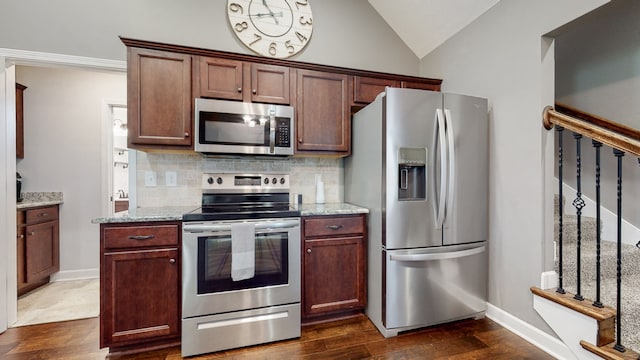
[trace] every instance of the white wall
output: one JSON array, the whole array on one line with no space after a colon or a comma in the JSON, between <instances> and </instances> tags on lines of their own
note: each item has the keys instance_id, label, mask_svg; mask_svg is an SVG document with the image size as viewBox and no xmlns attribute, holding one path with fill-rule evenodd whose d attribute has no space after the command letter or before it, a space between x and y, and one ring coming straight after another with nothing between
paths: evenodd
<instances>
[{"instance_id":1,"label":"white wall","mask_svg":"<svg viewBox=\"0 0 640 360\"><path fill-rule=\"evenodd\" d=\"M490 107L490 187L489 191L490 213L490 268L489 299L490 303L543 330L551 332L533 309L530 287L539 284L540 274L548 268L549 249L544 245L552 238L552 228L548 219L553 217L551 202L554 189L547 189L552 172L552 135L542 128L541 114L545 105L552 103L554 99L552 58L553 44L541 36L602 4L607 0L544 0L538 1L511 0L500 2L421 61L421 76L444 78L443 91L456 92L488 97Z\"/></svg>"},{"instance_id":2,"label":"white wall","mask_svg":"<svg viewBox=\"0 0 640 360\"><path fill-rule=\"evenodd\" d=\"M93 270L96 275L99 264L99 226L91 223L92 219L102 216L102 183L108 179L102 179L102 156L107 149L102 149L102 99L126 99L126 74L72 69L16 66L16 81L28 87L24 94L24 122L25 158L17 161L17 169L23 177L23 192L63 191L64 203L60 208L60 252L61 272Z\"/></svg>"},{"instance_id":3,"label":"white wall","mask_svg":"<svg viewBox=\"0 0 640 360\"><path fill-rule=\"evenodd\" d=\"M185 1L163 0L120 0L104 1L64 0L34 0L30 1L4 1L0 13L0 48L6 48L119 60L126 60L126 51L118 36L241 53L250 53L233 35L226 17L226 0L195 0ZM291 60L412 75L418 74L419 60L365 0L312 0L314 30L310 43L302 52Z\"/></svg>"}]
</instances>

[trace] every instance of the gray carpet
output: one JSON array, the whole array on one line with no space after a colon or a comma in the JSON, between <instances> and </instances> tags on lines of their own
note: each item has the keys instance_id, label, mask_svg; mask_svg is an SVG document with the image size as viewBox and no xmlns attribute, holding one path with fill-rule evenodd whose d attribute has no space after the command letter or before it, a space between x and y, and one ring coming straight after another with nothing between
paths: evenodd
<instances>
[{"instance_id":1,"label":"gray carpet","mask_svg":"<svg viewBox=\"0 0 640 360\"><path fill-rule=\"evenodd\" d=\"M621 321L622 345L635 351L640 352L640 249L632 245L622 244L621 313ZM581 222L581 296L591 300L596 300L596 223L595 219L583 216ZM563 219L563 286L566 291L575 294L577 290L577 220L575 216L564 214ZM617 243L608 241L601 241L601 301L604 305L616 308ZM556 215L554 239L558 240L558 223Z\"/></svg>"}]
</instances>

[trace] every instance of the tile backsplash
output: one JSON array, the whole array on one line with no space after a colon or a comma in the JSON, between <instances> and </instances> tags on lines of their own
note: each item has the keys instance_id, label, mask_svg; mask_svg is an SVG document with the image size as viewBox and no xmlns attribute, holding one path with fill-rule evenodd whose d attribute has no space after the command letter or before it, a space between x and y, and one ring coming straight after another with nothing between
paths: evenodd
<instances>
[{"instance_id":1,"label":"tile backsplash","mask_svg":"<svg viewBox=\"0 0 640 360\"><path fill-rule=\"evenodd\" d=\"M202 174L210 172L253 173L284 173L290 175L291 186L290 190L292 203L295 194L302 194L303 203L315 203L315 174L321 175L324 183L325 203L343 202L343 160L339 158L313 158L309 157L280 159L230 158L206 158L196 154L173 154L136 151L136 169L137 203L138 207L177 206L196 206L200 204L201 198L201 182ZM145 174L148 170L156 173L156 186L145 186ZM166 172L176 172L177 176L176 186L166 186Z\"/></svg>"}]
</instances>

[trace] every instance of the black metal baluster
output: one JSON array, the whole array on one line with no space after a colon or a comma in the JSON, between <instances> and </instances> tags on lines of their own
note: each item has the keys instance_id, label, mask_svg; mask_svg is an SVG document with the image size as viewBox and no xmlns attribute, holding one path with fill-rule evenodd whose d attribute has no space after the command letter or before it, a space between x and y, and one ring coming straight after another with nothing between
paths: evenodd
<instances>
[{"instance_id":1,"label":"black metal baluster","mask_svg":"<svg viewBox=\"0 0 640 360\"><path fill-rule=\"evenodd\" d=\"M577 190L576 197L573 202L573 206L576 208L577 222L577 270L576 293L573 298L580 301L585 300L581 294L581 221L582 209L586 205L582 198L581 187L581 141L582 135L574 132L573 136L576 141L576 163L577 171L576 169Z\"/></svg>"},{"instance_id":2,"label":"black metal baluster","mask_svg":"<svg viewBox=\"0 0 640 360\"><path fill-rule=\"evenodd\" d=\"M559 201L558 210L559 214L558 237L558 287L556 293L565 294L565 290L563 288L563 134L564 128L556 125L556 130L559 137L558 140L559 145L558 154L558 171L559 193Z\"/></svg>"},{"instance_id":3,"label":"black metal baluster","mask_svg":"<svg viewBox=\"0 0 640 360\"><path fill-rule=\"evenodd\" d=\"M592 140L592 144L595 148L596 152L596 233L597 231L596 238L596 298L592 305L599 308L603 308L603 305L600 300L601 284L600 282L601 278L601 214L600 205L601 201L600 192L600 177L601 173L600 164L600 151L603 144L595 140Z\"/></svg>"},{"instance_id":4,"label":"black metal baluster","mask_svg":"<svg viewBox=\"0 0 640 360\"><path fill-rule=\"evenodd\" d=\"M624 152L614 149L614 154L617 158L618 173L617 182L617 272L616 276L617 288L616 311L617 309L616 324L616 342L614 349L620 352L624 352L626 349L621 343L622 334L621 333L621 310L622 312L621 303L621 270L622 234L622 157L624 156Z\"/></svg>"}]
</instances>

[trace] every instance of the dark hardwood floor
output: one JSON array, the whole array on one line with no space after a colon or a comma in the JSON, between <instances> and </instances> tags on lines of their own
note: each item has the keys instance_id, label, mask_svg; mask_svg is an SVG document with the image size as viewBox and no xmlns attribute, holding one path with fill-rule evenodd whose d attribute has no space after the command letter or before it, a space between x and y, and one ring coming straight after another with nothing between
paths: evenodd
<instances>
[{"instance_id":1,"label":"dark hardwood floor","mask_svg":"<svg viewBox=\"0 0 640 360\"><path fill-rule=\"evenodd\" d=\"M303 327L301 339L284 341L193 357L189 359L382 359L554 359L511 332L488 319L474 320L464 320L405 333L393 338L385 339L365 316ZM98 318L13 328L0 335L0 359L14 360L31 359L104 359L108 351L98 349ZM179 347L175 347L131 356L113 357L111 359L143 359L147 360L181 359Z\"/></svg>"}]
</instances>

